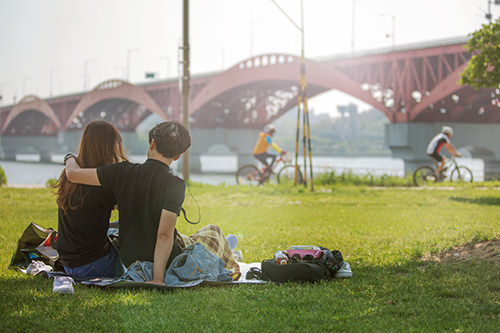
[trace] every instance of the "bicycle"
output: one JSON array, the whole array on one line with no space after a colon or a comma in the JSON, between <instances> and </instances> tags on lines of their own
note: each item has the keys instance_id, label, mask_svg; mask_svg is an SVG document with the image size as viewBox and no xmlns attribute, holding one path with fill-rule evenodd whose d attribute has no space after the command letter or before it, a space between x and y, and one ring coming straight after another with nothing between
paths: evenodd
<instances>
[{"instance_id":1,"label":"bicycle","mask_svg":"<svg viewBox=\"0 0 500 333\"><path fill-rule=\"evenodd\" d=\"M282 184L293 184L295 175L295 166L291 164L291 160L285 158L286 155L280 155L267 170L265 166L260 169L255 165L250 164L244 165L237 170L236 175L236 182L240 185L260 185L268 181L274 173L274 171L281 162L285 165L280 168L276 176L277 183ZM303 177L300 169L298 169L297 178L297 184L303 184Z\"/></svg>"},{"instance_id":2,"label":"bicycle","mask_svg":"<svg viewBox=\"0 0 500 333\"><path fill-rule=\"evenodd\" d=\"M438 178L435 174L435 167L427 165L421 166L416 169L413 174L413 181L416 186L423 186L442 181L447 178L447 171L451 169L451 173L449 173L449 181L454 182L460 182L464 183L473 181L473 176L472 172L468 167L458 164L454 157L450 158L445 165Z\"/></svg>"}]
</instances>

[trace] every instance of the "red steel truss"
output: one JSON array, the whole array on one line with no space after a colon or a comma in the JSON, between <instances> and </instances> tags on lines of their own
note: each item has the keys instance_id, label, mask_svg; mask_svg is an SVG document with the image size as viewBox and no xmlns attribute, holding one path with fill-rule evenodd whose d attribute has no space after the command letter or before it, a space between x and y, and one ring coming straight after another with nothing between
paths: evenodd
<instances>
[{"instance_id":1,"label":"red steel truss","mask_svg":"<svg viewBox=\"0 0 500 333\"><path fill-rule=\"evenodd\" d=\"M457 81L471 56L465 49L466 38L458 40L403 46L390 50L379 50L353 56L342 56L306 61L306 73L309 98L329 90L336 89L364 101L385 114L391 122L445 122L500 123L500 89L483 89L475 90L468 86L460 86ZM0 108L0 127L2 135L52 135L60 131L80 129L93 119L103 119L113 122L120 130L133 131L151 112L163 119L181 120L181 97L177 79L133 85L121 80L110 80L102 83L89 92L43 100L34 96L27 96L14 106ZM193 128L261 128L266 124L273 121L297 104L299 68L299 57L283 54L266 54L246 59L223 72L194 76L192 80L190 119Z\"/></svg>"}]
</instances>

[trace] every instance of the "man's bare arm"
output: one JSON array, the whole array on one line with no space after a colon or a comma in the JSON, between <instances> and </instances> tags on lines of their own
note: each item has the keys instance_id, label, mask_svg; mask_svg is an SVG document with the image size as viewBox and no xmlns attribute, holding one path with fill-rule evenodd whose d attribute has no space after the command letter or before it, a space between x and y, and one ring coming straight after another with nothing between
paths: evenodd
<instances>
[{"instance_id":1,"label":"man's bare arm","mask_svg":"<svg viewBox=\"0 0 500 333\"><path fill-rule=\"evenodd\" d=\"M65 173L68 180L74 183L89 185L99 186L101 185L97 175L97 169L93 168L80 168L75 158L68 158L66 162Z\"/></svg>"},{"instance_id":2,"label":"man's bare arm","mask_svg":"<svg viewBox=\"0 0 500 333\"><path fill-rule=\"evenodd\" d=\"M455 147L451 143L447 144L445 142L445 145L444 145L446 149L450 154L450 155L455 156L460 156L462 155L458 153Z\"/></svg>"},{"instance_id":3,"label":"man's bare arm","mask_svg":"<svg viewBox=\"0 0 500 333\"><path fill-rule=\"evenodd\" d=\"M162 285L164 285L164 279L167 263L174 243L174 231L177 218L177 214L164 209L163 208L158 229L157 237L154 255L153 272L153 280L147 282Z\"/></svg>"}]
</instances>

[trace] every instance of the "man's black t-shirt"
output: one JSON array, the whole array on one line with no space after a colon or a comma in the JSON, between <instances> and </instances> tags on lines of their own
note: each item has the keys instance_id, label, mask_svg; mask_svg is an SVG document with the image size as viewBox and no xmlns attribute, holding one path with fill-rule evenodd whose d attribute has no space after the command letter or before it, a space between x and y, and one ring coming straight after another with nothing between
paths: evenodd
<instances>
[{"instance_id":1,"label":"man's black t-shirt","mask_svg":"<svg viewBox=\"0 0 500 333\"><path fill-rule=\"evenodd\" d=\"M92 262L106 255L109 250L109 243L107 239L107 233L109 226L110 215L116 200L112 191L100 187L79 185L73 197L73 204L78 207L82 201L82 206L74 210L68 210L66 215L60 207L58 213L58 237L56 246L61 260L66 267L73 268L81 266Z\"/></svg>"},{"instance_id":2,"label":"man's black t-shirt","mask_svg":"<svg viewBox=\"0 0 500 333\"><path fill-rule=\"evenodd\" d=\"M97 168L97 175L102 186L113 191L117 198L119 213L119 237L120 257L123 263L127 266L137 260L154 262L154 254L160 217L163 209L173 212L179 216L185 193L185 184L182 179L174 175L168 165L155 159L148 159L145 163L141 164L126 162L104 166Z\"/></svg>"}]
</instances>

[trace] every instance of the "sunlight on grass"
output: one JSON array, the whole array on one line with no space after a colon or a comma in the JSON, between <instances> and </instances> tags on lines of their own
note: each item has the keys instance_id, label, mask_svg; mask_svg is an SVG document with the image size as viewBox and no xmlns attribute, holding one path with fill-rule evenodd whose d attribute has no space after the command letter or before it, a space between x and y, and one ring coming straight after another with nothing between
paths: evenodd
<instances>
[{"instance_id":1,"label":"sunlight on grass","mask_svg":"<svg viewBox=\"0 0 500 333\"><path fill-rule=\"evenodd\" d=\"M0 251L1 257L0 284L0 326L7 331L20 330L147 331L378 331L392 330L445 331L456 330L491 331L500 325L500 287L497 267L480 261L444 265L420 261L421 255L439 252L470 241L499 238L500 222L500 192L492 187L462 186L453 190L434 188L428 189L387 187L383 188L344 186L317 186L315 193L303 188L268 185L259 187L213 186L190 183L193 198L187 192L184 206L190 219L196 220L198 216L197 200L201 213L201 224L189 225L181 215L177 224L178 231L188 235L210 223L219 225L225 234L235 234L245 262L257 262L271 257L275 251L293 245L312 244L340 250L351 265L354 275L352 279L331 281L314 284L294 284L213 288L198 288L168 292L140 290L106 290L75 285L75 294L66 296L51 294L52 281L25 275L7 268L21 233L31 221L45 227L57 228L57 215L55 199L50 189L20 189L0 188ZM114 211L112 221L119 218Z\"/></svg>"}]
</instances>

